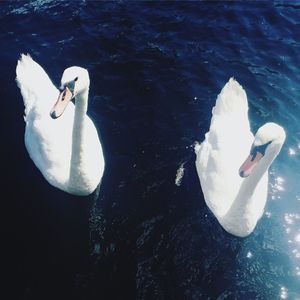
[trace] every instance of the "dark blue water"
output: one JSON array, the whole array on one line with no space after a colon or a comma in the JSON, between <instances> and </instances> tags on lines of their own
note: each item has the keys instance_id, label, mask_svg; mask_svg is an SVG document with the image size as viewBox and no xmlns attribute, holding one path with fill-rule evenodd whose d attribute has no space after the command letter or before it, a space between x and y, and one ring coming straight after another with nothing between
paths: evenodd
<instances>
[{"instance_id":1,"label":"dark blue water","mask_svg":"<svg viewBox=\"0 0 300 300\"><path fill-rule=\"evenodd\" d=\"M0 2L0 48L1 69L0 73L2 174L1 227L5 231L0 240L5 266L4 273L9 294L5 299L283 299L300 299L300 128L299 124L300 106L300 3L283 1L267 2L147 2L39 1L26 2ZM244 239L234 237L224 232L205 205L194 165L193 142L202 140L209 127L212 108L218 93L232 75L245 87L249 100L251 125L254 132L265 122L273 121L282 125L288 135L282 151L272 166L269 197L265 214L252 234ZM91 81L89 112L100 134L106 160L106 168L100 192L85 198L71 196L52 187L45 181L28 156L23 143L24 130L22 98L15 83L15 66L20 53L28 53L44 67L54 82L58 85L63 71L67 66L78 65L89 69ZM185 174L180 186L175 185L176 170L184 162Z\"/></svg>"}]
</instances>

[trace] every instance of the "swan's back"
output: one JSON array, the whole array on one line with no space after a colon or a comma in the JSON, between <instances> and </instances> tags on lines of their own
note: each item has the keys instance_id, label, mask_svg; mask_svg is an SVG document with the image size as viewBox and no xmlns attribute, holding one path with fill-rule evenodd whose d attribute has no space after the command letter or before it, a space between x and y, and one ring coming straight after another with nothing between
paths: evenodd
<instances>
[{"instance_id":1,"label":"swan's back","mask_svg":"<svg viewBox=\"0 0 300 300\"><path fill-rule=\"evenodd\" d=\"M205 140L194 148L197 156L196 165L205 199L207 204L217 218L222 216L227 212L231 205L237 192L242 180L238 174L238 170L241 164L247 155L254 137L251 132L248 117L248 103L246 94L244 90L238 82L231 78L223 88L221 92L217 97L216 104L212 111L212 117L209 131L205 135Z\"/></svg>"}]
</instances>

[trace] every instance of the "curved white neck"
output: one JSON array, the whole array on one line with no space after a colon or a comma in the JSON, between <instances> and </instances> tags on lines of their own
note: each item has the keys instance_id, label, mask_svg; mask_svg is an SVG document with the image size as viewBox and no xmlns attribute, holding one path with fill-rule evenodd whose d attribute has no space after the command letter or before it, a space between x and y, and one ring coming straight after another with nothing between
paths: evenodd
<instances>
[{"instance_id":1,"label":"curved white neck","mask_svg":"<svg viewBox=\"0 0 300 300\"><path fill-rule=\"evenodd\" d=\"M273 151L263 158L255 168L250 176L244 179L236 196L230 208L224 216L220 220L220 222L226 230L239 236L247 236L254 228L258 220L261 216L267 199L268 181L267 173L270 166L280 151L282 144L278 144L274 146Z\"/></svg>"},{"instance_id":2,"label":"curved white neck","mask_svg":"<svg viewBox=\"0 0 300 300\"><path fill-rule=\"evenodd\" d=\"M255 168L250 176L245 179L242 184L240 188L239 192L237 196L236 201L240 198L248 199L252 196L255 191L255 190L262 178L268 170L270 166L281 150L282 144L277 143L279 144L274 144L272 151L269 152L269 154L264 156ZM244 207L246 207L245 204L244 202Z\"/></svg>"},{"instance_id":3,"label":"curved white neck","mask_svg":"<svg viewBox=\"0 0 300 300\"><path fill-rule=\"evenodd\" d=\"M84 131L85 127L86 115L88 103L88 89L87 89L75 97L75 112L73 125L72 140L72 149L70 171L70 185L76 187L76 184L79 179L81 180L84 175L82 172L83 168L83 155L84 151L83 147L84 143L83 138L84 140Z\"/></svg>"}]
</instances>

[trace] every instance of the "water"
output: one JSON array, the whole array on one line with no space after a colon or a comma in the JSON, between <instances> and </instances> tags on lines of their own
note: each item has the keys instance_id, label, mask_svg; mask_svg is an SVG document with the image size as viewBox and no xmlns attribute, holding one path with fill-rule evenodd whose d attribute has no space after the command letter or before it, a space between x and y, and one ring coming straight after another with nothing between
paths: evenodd
<instances>
[{"instance_id":1,"label":"water","mask_svg":"<svg viewBox=\"0 0 300 300\"><path fill-rule=\"evenodd\" d=\"M3 246L6 265L5 272L10 299L294 299L300 299L300 192L299 188L300 132L299 122L300 62L299 3L286 1L266 2L149 2L31 1L27 2L0 2L0 12L2 128L2 227L5 231ZM251 126L254 132L265 122L275 121L286 129L287 139L282 151L271 168L269 197L264 215L253 233L245 239L235 238L225 233L205 205L194 165L193 142L202 140L209 127L212 107L220 90L232 75L245 87L249 101ZM91 80L89 111L100 133L106 160L106 169L100 193L83 199L65 194L48 185L28 157L23 142L24 129L22 99L14 81L16 61L22 52L28 53L43 66L54 82L58 85L63 69L71 65L79 65L89 69ZM177 171L185 173L181 182L174 183Z\"/></svg>"}]
</instances>

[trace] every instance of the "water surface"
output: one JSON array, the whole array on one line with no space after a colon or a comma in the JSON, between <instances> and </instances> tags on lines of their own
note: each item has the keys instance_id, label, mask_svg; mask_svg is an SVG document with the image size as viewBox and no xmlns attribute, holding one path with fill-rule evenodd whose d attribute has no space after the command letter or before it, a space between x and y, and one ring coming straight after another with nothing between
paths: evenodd
<instances>
[{"instance_id":1,"label":"water surface","mask_svg":"<svg viewBox=\"0 0 300 300\"><path fill-rule=\"evenodd\" d=\"M7 269L11 299L282 299L300 299L300 192L299 188L300 132L299 121L300 67L300 24L299 5L295 2L278 1L232 2L140 2L52 1L3 2L0 7L1 70L0 74L2 107L2 181L9 194L3 194L2 206ZM232 75L245 87L249 102L249 116L253 133L267 121L280 123L286 130L287 140L279 156L271 167L269 197L264 215L253 233L245 239L236 238L223 231L205 204L194 165L193 142L202 140L209 127L212 108L218 93ZM15 66L20 53L28 53L45 68L54 83L58 85L63 70L70 65L78 65L89 69L91 81L89 112L100 134L106 160L106 169L100 193L84 199L71 196L57 190L44 180L28 156L23 143L24 130L22 98L15 84ZM175 175L182 163L185 171L181 184L175 186Z\"/></svg>"}]
</instances>

